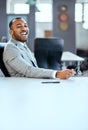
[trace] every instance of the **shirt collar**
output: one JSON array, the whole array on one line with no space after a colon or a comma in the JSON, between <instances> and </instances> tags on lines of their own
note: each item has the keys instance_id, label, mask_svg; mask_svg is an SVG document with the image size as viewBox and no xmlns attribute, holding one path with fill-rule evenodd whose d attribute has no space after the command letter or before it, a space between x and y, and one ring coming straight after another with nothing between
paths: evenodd
<instances>
[{"instance_id":1,"label":"shirt collar","mask_svg":"<svg viewBox=\"0 0 88 130\"><path fill-rule=\"evenodd\" d=\"M17 46L18 44L24 46L26 45L26 42L23 42L17 41L13 39L11 39L11 42L15 43Z\"/></svg>"}]
</instances>

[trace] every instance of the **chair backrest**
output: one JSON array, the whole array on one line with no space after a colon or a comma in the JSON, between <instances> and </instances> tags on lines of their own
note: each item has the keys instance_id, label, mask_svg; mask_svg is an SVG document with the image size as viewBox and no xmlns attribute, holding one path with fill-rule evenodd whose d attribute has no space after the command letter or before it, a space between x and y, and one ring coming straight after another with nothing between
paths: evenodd
<instances>
[{"instance_id":1,"label":"chair backrest","mask_svg":"<svg viewBox=\"0 0 88 130\"><path fill-rule=\"evenodd\" d=\"M0 43L0 68L3 73L6 77L10 77L10 75L6 68L4 63L3 60L3 54L4 48L6 44L7 43Z\"/></svg>"},{"instance_id":2,"label":"chair backrest","mask_svg":"<svg viewBox=\"0 0 88 130\"><path fill-rule=\"evenodd\" d=\"M34 48L34 52L37 62L37 63L40 68L44 68L58 70L56 69L60 70L61 68L61 58L64 46L64 40L60 38L61 39L57 38L37 38L35 39Z\"/></svg>"}]
</instances>

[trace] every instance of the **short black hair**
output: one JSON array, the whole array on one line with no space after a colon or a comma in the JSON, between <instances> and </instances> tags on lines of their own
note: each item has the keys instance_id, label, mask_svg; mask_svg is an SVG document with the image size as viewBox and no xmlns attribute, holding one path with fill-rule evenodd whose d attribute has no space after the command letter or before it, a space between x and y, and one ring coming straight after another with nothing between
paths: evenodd
<instances>
[{"instance_id":1,"label":"short black hair","mask_svg":"<svg viewBox=\"0 0 88 130\"><path fill-rule=\"evenodd\" d=\"M14 21L14 20L21 19L23 19L21 17L18 17L14 18L10 21L9 26L10 30L12 26L12 25Z\"/></svg>"}]
</instances>

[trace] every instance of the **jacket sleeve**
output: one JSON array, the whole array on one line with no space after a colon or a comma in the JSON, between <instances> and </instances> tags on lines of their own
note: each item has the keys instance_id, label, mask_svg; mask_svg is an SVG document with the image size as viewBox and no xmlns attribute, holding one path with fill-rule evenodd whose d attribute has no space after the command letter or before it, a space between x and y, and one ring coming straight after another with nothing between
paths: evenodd
<instances>
[{"instance_id":1,"label":"jacket sleeve","mask_svg":"<svg viewBox=\"0 0 88 130\"><path fill-rule=\"evenodd\" d=\"M25 59L20 52L19 47L18 49L15 45L11 44L8 44L10 45L7 45L6 49L5 47L3 58L4 56L4 61L6 65L7 66L8 66L12 69L17 73L19 73L19 75L23 75L24 77L39 78L54 78L53 74L56 72L54 70L46 69L35 67L32 65L31 60L27 61ZM8 71L10 72L9 69Z\"/></svg>"}]
</instances>

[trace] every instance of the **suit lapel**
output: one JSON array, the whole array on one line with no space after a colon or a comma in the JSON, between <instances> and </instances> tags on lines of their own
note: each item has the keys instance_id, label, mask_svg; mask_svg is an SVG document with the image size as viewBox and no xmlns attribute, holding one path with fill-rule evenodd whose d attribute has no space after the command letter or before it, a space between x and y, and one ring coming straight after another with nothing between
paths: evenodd
<instances>
[{"instance_id":1,"label":"suit lapel","mask_svg":"<svg viewBox=\"0 0 88 130\"><path fill-rule=\"evenodd\" d=\"M36 61L36 60L29 48L28 49L27 45L17 44L18 48L24 52L25 52L28 58L29 60L30 58L30 62L31 61L33 66L36 67L38 67Z\"/></svg>"}]
</instances>

